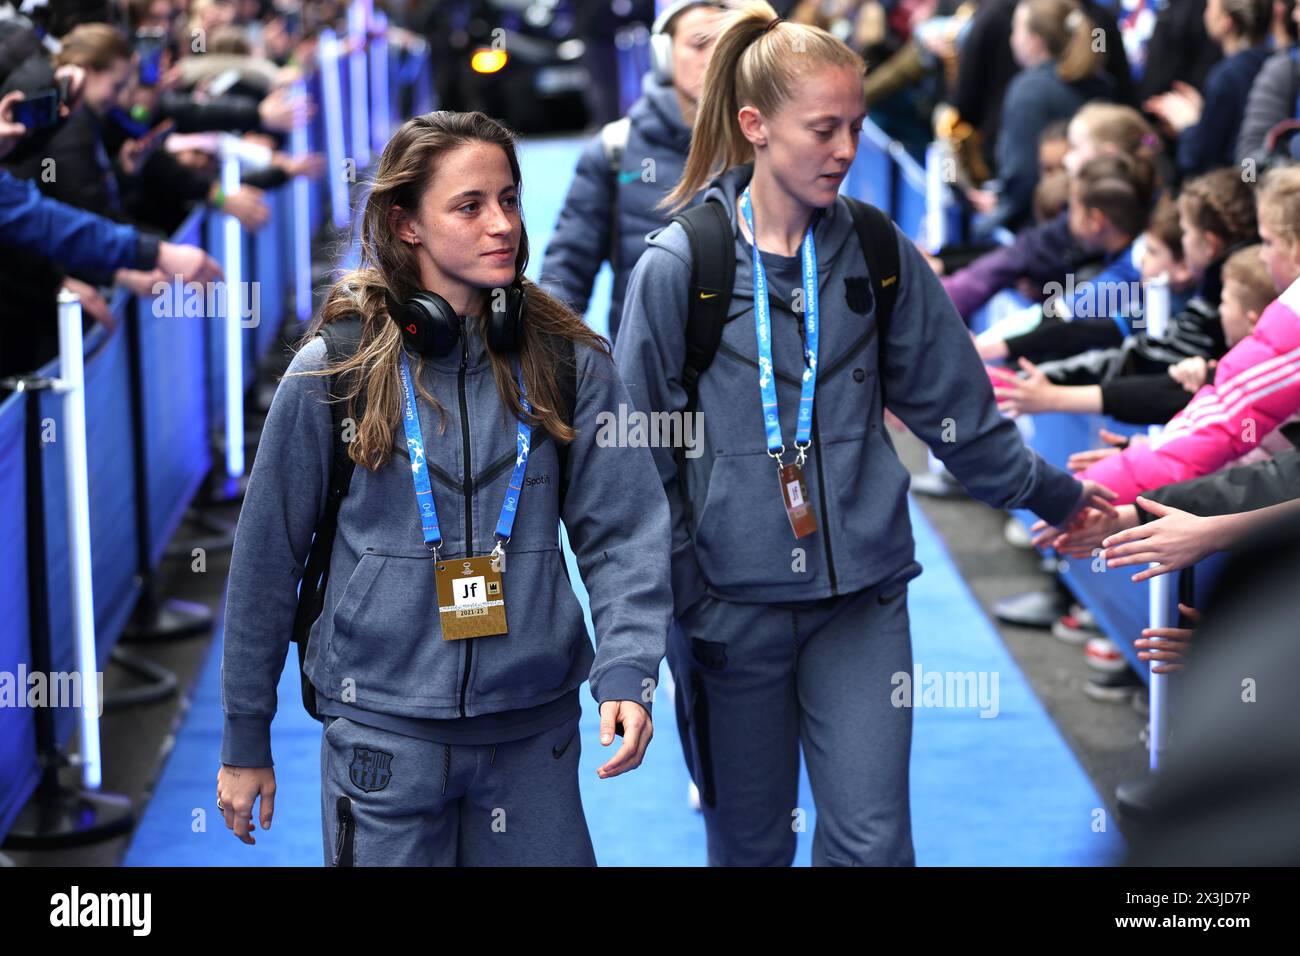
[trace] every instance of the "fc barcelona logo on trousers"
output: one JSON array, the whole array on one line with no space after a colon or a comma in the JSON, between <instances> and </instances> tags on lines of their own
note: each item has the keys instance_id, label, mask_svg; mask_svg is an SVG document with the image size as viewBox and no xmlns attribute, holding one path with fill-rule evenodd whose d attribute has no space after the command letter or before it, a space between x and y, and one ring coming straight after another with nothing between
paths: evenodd
<instances>
[{"instance_id":1,"label":"fc barcelona logo on trousers","mask_svg":"<svg viewBox=\"0 0 1300 956\"><path fill-rule=\"evenodd\" d=\"M392 773L390 767L394 756L387 752L354 747L354 757L349 769L351 782L358 788L367 792L374 792L384 789L391 780Z\"/></svg>"}]
</instances>

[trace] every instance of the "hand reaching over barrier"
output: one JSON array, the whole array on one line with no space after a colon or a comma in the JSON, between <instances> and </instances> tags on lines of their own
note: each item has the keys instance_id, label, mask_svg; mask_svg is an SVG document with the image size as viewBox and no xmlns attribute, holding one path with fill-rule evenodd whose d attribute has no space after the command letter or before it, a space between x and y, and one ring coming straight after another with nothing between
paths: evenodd
<instances>
[{"instance_id":1,"label":"hand reaching over barrier","mask_svg":"<svg viewBox=\"0 0 1300 956\"><path fill-rule=\"evenodd\" d=\"M1134 646L1140 649L1138 653L1138 659L1153 662L1151 669L1153 673L1160 674L1171 673L1183 669L1182 659L1196 628L1165 627L1167 628L1143 628L1142 633L1143 637L1134 642ZM1200 613L1190 606L1180 603L1178 607L1182 615L1195 625L1199 625L1202 619Z\"/></svg>"}]
</instances>

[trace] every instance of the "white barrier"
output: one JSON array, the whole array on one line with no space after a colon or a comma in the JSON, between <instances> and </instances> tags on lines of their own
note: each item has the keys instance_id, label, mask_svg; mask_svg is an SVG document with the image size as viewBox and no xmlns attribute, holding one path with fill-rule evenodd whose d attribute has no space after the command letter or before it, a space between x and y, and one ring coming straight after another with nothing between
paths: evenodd
<instances>
[{"instance_id":1,"label":"white barrier","mask_svg":"<svg viewBox=\"0 0 1300 956\"><path fill-rule=\"evenodd\" d=\"M331 200L331 219L337 229L346 229L350 222L348 184L345 174L347 158L345 154L338 40L332 29L321 30L319 41L319 58L322 86L323 109L326 132L327 177Z\"/></svg>"},{"instance_id":2,"label":"white barrier","mask_svg":"<svg viewBox=\"0 0 1300 956\"><path fill-rule=\"evenodd\" d=\"M369 165L371 156L370 143L369 100L367 90L368 51L367 42L367 33L369 26L369 3L364 0L353 0L348 9L349 52L348 56L349 76L349 95L351 111L351 154L358 170Z\"/></svg>"},{"instance_id":3,"label":"white barrier","mask_svg":"<svg viewBox=\"0 0 1300 956\"><path fill-rule=\"evenodd\" d=\"M226 295L225 336L225 397L226 473L228 478L237 479L243 476L245 468L244 439L244 413L243 349L241 311L243 282L243 240L241 223L233 214L223 213L222 232ZM222 137L221 182L226 196L232 195L241 188L238 138L227 135Z\"/></svg>"},{"instance_id":4,"label":"white barrier","mask_svg":"<svg viewBox=\"0 0 1300 956\"><path fill-rule=\"evenodd\" d=\"M389 54L387 36L388 19L382 12L374 14L372 38L370 49L370 83L371 105L370 113L371 141L374 151L381 153L391 133L392 115L389 94Z\"/></svg>"},{"instance_id":5,"label":"white barrier","mask_svg":"<svg viewBox=\"0 0 1300 956\"><path fill-rule=\"evenodd\" d=\"M83 349L82 312L79 296L62 289L58 297L60 377L55 389L63 395L63 435L70 572L70 591L77 662L81 683L80 730L80 766L82 783L87 789L98 790L102 784L102 760L98 721L101 710L96 650L91 551Z\"/></svg>"},{"instance_id":6,"label":"white barrier","mask_svg":"<svg viewBox=\"0 0 1300 956\"><path fill-rule=\"evenodd\" d=\"M312 313L311 258L310 184L305 177L299 176L293 179L291 187L295 314L298 320L304 322L310 319ZM304 122L295 125L290 134L290 147L294 156L304 156L310 151L308 128ZM305 81L300 79L295 84L293 98L304 102L308 93Z\"/></svg>"}]
</instances>

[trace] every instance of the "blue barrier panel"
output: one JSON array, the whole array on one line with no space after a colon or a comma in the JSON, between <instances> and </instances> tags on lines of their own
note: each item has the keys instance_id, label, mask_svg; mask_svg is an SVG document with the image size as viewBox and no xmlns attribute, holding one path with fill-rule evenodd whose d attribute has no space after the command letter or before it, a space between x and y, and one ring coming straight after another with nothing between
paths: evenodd
<instances>
[{"instance_id":1,"label":"blue barrier panel","mask_svg":"<svg viewBox=\"0 0 1300 956\"><path fill-rule=\"evenodd\" d=\"M220 434L226 418L225 403L225 341L221 318L212 313L205 298L203 309L203 324L206 334L206 368L207 392L209 399L206 426L213 435ZM204 236L202 246L225 268L223 234L220 213L206 217L203 224Z\"/></svg>"},{"instance_id":2,"label":"blue barrier panel","mask_svg":"<svg viewBox=\"0 0 1300 956\"><path fill-rule=\"evenodd\" d=\"M876 206L894 218L894 183L896 168L889 149L890 143L888 137L869 120L864 124L857 154L843 187L846 193Z\"/></svg>"},{"instance_id":3,"label":"blue barrier panel","mask_svg":"<svg viewBox=\"0 0 1300 956\"><path fill-rule=\"evenodd\" d=\"M255 340L254 353L259 363L275 346L283 323L286 297L285 277L293 275L293 264L288 254L292 249L291 237L286 234L283 223L292 221L289 185L267 192L266 199L271 211L271 220L252 236L254 252L251 258L252 273L250 277L255 283L256 295L251 301L256 305L258 325L251 330L251 337Z\"/></svg>"},{"instance_id":4,"label":"blue barrier panel","mask_svg":"<svg viewBox=\"0 0 1300 956\"><path fill-rule=\"evenodd\" d=\"M17 393L0 402L0 583L0 670L17 677L18 667L30 668L31 664L27 561L27 537L25 481L26 455L25 419L28 395ZM41 771L37 764L33 709L26 707L0 707L0 837L7 832L14 819L37 785ZM16 682L15 691L26 689Z\"/></svg>"},{"instance_id":5,"label":"blue barrier panel","mask_svg":"<svg viewBox=\"0 0 1300 956\"><path fill-rule=\"evenodd\" d=\"M212 466L208 428L209 406L209 385L205 364L210 321L206 318L157 316L151 303L141 302L138 310L143 417L143 443L148 493L148 551L151 568L157 567L186 510ZM200 242L206 209L198 208L175 235L175 242Z\"/></svg>"},{"instance_id":6,"label":"blue barrier panel","mask_svg":"<svg viewBox=\"0 0 1300 956\"><path fill-rule=\"evenodd\" d=\"M343 155L355 161L357 156L353 143L353 126L345 118L351 104L351 76L348 67L349 58L345 52L348 42L347 34L343 33L338 35L340 54L337 66L337 71L339 76L340 100L340 105L344 115L340 115L339 120L342 127L343 147Z\"/></svg>"},{"instance_id":7,"label":"blue barrier panel","mask_svg":"<svg viewBox=\"0 0 1300 956\"><path fill-rule=\"evenodd\" d=\"M247 327L251 319L246 319L245 315L251 315L255 287L251 282L256 278L257 260L257 248L253 232L241 229L243 275L241 288L226 291L237 297L231 299L231 309L239 315L241 322L241 342L243 347L242 374L245 394L255 383L259 357L257 327Z\"/></svg>"},{"instance_id":8,"label":"blue barrier panel","mask_svg":"<svg viewBox=\"0 0 1300 956\"><path fill-rule=\"evenodd\" d=\"M897 142L890 143L890 154L897 169L892 217L901 230L909 237L915 239L922 238L922 228L926 210L925 179L924 170Z\"/></svg>"},{"instance_id":9,"label":"blue barrier panel","mask_svg":"<svg viewBox=\"0 0 1300 956\"><path fill-rule=\"evenodd\" d=\"M412 115L421 115L435 109L433 76L431 59L428 48L424 45L420 52L412 54L415 58L418 65L412 82L413 96L413 108Z\"/></svg>"},{"instance_id":10,"label":"blue barrier panel","mask_svg":"<svg viewBox=\"0 0 1300 956\"><path fill-rule=\"evenodd\" d=\"M86 390L85 394L92 569L97 663L102 670L139 597L134 458L127 337L119 332L107 337L98 327L87 337ZM51 667L57 671L77 670L71 605L65 469L62 445L63 417L61 396L47 391L39 396L41 419L51 421L55 440L41 445L51 634ZM57 709L55 721L58 741L65 744L78 721L75 709ZM110 304L122 325L130 296L120 292ZM42 376L56 377L60 371L57 358L39 370Z\"/></svg>"},{"instance_id":11,"label":"blue barrier panel","mask_svg":"<svg viewBox=\"0 0 1300 956\"><path fill-rule=\"evenodd\" d=\"M1066 559L1061 579L1079 601L1093 612L1102 631L1115 642L1141 676L1147 677L1146 665L1138 661L1133 644L1148 621L1148 592L1146 583L1132 583L1130 572L1106 570L1091 558L1074 560ZM1058 413L1031 415L1026 422L1026 442L1048 463L1064 468L1071 453L1101 446L1098 430L1102 427L1128 436L1145 430L1139 427L1125 424L1101 416ZM1017 511L1016 516L1029 526L1038 519L1028 511Z\"/></svg>"}]
</instances>

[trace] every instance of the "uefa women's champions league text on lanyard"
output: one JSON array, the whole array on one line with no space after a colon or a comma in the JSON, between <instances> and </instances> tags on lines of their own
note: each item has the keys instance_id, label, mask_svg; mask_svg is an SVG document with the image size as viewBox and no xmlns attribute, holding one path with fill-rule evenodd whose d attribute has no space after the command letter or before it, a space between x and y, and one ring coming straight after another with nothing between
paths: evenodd
<instances>
[{"instance_id":1,"label":"uefa women's champions league text on lanyard","mask_svg":"<svg viewBox=\"0 0 1300 956\"><path fill-rule=\"evenodd\" d=\"M435 504L425 459L423 441L408 360L404 350L400 356L403 402L403 418L423 536L435 563L436 590L443 636L447 640L507 634L504 588L502 578L506 564L505 546L510 538L526 471L530 448L531 426L520 419L517 426L517 457L495 531L496 543L491 554L449 561L440 561L439 550L442 542ZM516 370L521 404L526 413L530 413L521 372ZM467 550L472 549L472 542L466 542Z\"/></svg>"},{"instance_id":2,"label":"uefa women's champions league text on lanyard","mask_svg":"<svg viewBox=\"0 0 1300 956\"><path fill-rule=\"evenodd\" d=\"M748 186L740 197L740 207L753 239L754 309L759 365L759 382L769 455L776 460L783 503L796 540L817 531L817 522L810 503L802 471L811 442L812 417L816 382L819 334L818 268L812 226L810 222L801 246L805 309L805 360L795 442L797 457L793 463L782 462L785 446L782 438L772 355L771 322L766 275L758 245Z\"/></svg>"}]
</instances>

